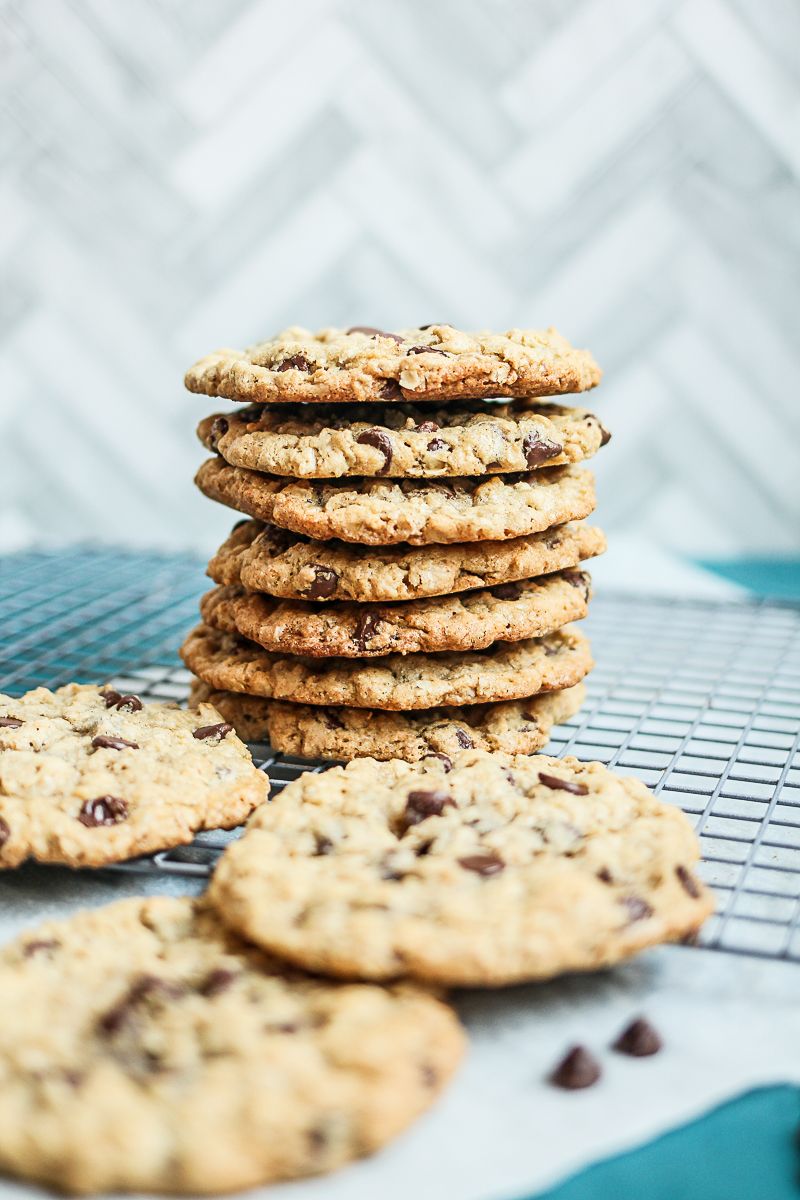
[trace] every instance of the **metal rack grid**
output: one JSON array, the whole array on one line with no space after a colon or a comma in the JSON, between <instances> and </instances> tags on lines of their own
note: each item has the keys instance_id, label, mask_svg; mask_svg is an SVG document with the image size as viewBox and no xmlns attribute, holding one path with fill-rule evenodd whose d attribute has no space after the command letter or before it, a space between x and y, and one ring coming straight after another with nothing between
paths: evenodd
<instances>
[{"instance_id":1,"label":"metal rack grid","mask_svg":"<svg viewBox=\"0 0 800 1200\"><path fill-rule=\"evenodd\" d=\"M705 926L700 943L723 950L800 961L800 606L778 603L688 601L606 594L595 597L586 625L598 664L588 681L589 701L580 714L556 730L546 752L596 759L639 777L694 820L703 848L702 874L718 895L718 914ZM195 559L78 548L70 551L26 553L0 560L0 689L16 694L38 685L56 686L69 680L111 682L150 699L185 699L189 676L178 664L176 648L184 631L196 620L197 600L204 588L203 565ZM201 833L193 844L120 865L116 871L207 876L232 833ZM268 746L253 746L254 755L278 790L303 771L325 767L274 754Z\"/></svg>"}]
</instances>

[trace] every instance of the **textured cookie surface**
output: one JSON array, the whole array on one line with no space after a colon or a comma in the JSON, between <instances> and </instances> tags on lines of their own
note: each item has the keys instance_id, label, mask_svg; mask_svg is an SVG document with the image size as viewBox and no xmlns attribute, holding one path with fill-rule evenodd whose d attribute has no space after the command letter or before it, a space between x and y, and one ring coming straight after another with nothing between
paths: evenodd
<instances>
[{"instance_id":1,"label":"textured cookie surface","mask_svg":"<svg viewBox=\"0 0 800 1200\"><path fill-rule=\"evenodd\" d=\"M467 747L529 755L547 744L552 727L576 714L586 696L582 683L562 691L548 692L523 700L402 712L355 708L300 705L212 689L201 681L192 684L192 696L198 700L211 700L247 741L267 741L277 751L307 759L346 760L369 756L382 760L395 758L416 761L435 751L451 755Z\"/></svg>"},{"instance_id":2,"label":"textured cookie surface","mask_svg":"<svg viewBox=\"0 0 800 1200\"><path fill-rule=\"evenodd\" d=\"M507 402L453 402L443 409L402 404L380 409L370 405L342 407L296 406L263 407L235 410L231 415L215 414L200 422L197 433L206 448L221 455L230 464L273 474L303 478L337 478L345 476L420 477L465 476L518 471L580 462L592 456L609 437L595 416L584 409L562 407L529 400Z\"/></svg>"},{"instance_id":3,"label":"textured cookie surface","mask_svg":"<svg viewBox=\"0 0 800 1200\"><path fill-rule=\"evenodd\" d=\"M605 550L606 540L600 529L582 524L568 524L526 537L490 542L411 547L406 545L376 548L334 541L322 543L255 520L240 522L209 562L208 574L218 585L240 584L250 590L297 600L375 602L409 600L493 586L571 568Z\"/></svg>"},{"instance_id":4,"label":"textured cookie surface","mask_svg":"<svg viewBox=\"0 0 800 1200\"><path fill-rule=\"evenodd\" d=\"M323 541L332 538L370 545L383 545L405 542L414 545L506 539L539 532L560 524L588 516L595 508L594 478L588 470L576 468L554 468L517 475L496 475L481 479L459 478L436 482L368 479L333 482L276 479L247 469L232 467L219 458L205 461L194 480L205 495L250 516Z\"/></svg>"},{"instance_id":5,"label":"textured cookie surface","mask_svg":"<svg viewBox=\"0 0 800 1200\"><path fill-rule=\"evenodd\" d=\"M711 895L692 874L699 847L689 822L679 810L661 803L637 780L617 777L597 762L465 752L449 763L433 756L417 764L362 761L318 775L305 773L251 819L243 839L225 851L211 884L211 898L225 921L254 941L318 972L375 979L409 976L455 984L497 985L606 966L651 944L692 934L712 909Z\"/></svg>"},{"instance_id":6,"label":"textured cookie surface","mask_svg":"<svg viewBox=\"0 0 800 1200\"><path fill-rule=\"evenodd\" d=\"M570 570L532 580L520 581L451 596L437 597L391 605L326 604L278 599L232 586L216 588L201 598L200 607L204 622L219 630L238 633L270 651L315 657L335 656L361 658L390 654L429 653L452 650L477 650L497 641L516 641L546 634L586 615L590 593L590 576L584 571Z\"/></svg>"},{"instance_id":7,"label":"textured cookie surface","mask_svg":"<svg viewBox=\"0 0 800 1200\"><path fill-rule=\"evenodd\" d=\"M412 986L389 988L314 980L281 966L225 929L212 911L186 899L127 899L26 933L0 953L0 1169L75 1193L107 1191L213 1193L329 1170L381 1146L430 1105L458 1063L463 1039L454 1015L440 1002Z\"/></svg>"},{"instance_id":8,"label":"textured cookie surface","mask_svg":"<svg viewBox=\"0 0 800 1200\"><path fill-rule=\"evenodd\" d=\"M589 351L575 349L556 330L510 330L504 333L464 333L447 324L438 324L392 333L369 328L327 329L314 333L299 327L290 327L269 340L245 350L221 349L200 360L186 373L185 384L190 391L237 400L266 401L350 402L489 397L540 396L584 391L600 383L600 371Z\"/></svg>"},{"instance_id":9,"label":"textured cookie surface","mask_svg":"<svg viewBox=\"0 0 800 1200\"><path fill-rule=\"evenodd\" d=\"M566 628L542 638L510 643L498 642L484 651L437 654L391 655L364 661L349 659L306 659L269 653L246 639L201 625L190 633L180 651L187 668L213 688L305 704L404 710L497 701L531 696L539 692L567 688L580 682L593 667L588 641L574 629Z\"/></svg>"},{"instance_id":10,"label":"textured cookie surface","mask_svg":"<svg viewBox=\"0 0 800 1200\"><path fill-rule=\"evenodd\" d=\"M210 705L189 713L173 705L143 704L137 697L91 686L68 685L52 693L42 687L18 699L0 694L0 868L16 866L28 858L77 866L97 866L191 841L196 830L237 826L268 794L268 778L254 767L246 747Z\"/></svg>"}]
</instances>

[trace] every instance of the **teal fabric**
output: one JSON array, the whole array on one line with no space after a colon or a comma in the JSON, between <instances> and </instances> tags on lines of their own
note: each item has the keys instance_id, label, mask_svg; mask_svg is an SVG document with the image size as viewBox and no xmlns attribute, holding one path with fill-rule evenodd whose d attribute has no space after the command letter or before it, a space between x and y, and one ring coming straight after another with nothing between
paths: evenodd
<instances>
[{"instance_id":1,"label":"teal fabric","mask_svg":"<svg viewBox=\"0 0 800 1200\"><path fill-rule=\"evenodd\" d=\"M800 600L800 559L763 559L752 558L729 560L699 560L699 565L760 595L788 599Z\"/></svg>"},{"instance_id":2,"label":"teal fabric","mask_svg":"<svg viewBox=\"0 0 800 1200\"><path fill-rule=\"evenodd\" d=\"M629 1153L597 1163L553 1189L537 1195L536 1200L799 1200L800 1162L797 1135L800 1112L800 1089L788 1085L752 1091L717 1108L709 1114Z\"/></svg>"}]
</instances>

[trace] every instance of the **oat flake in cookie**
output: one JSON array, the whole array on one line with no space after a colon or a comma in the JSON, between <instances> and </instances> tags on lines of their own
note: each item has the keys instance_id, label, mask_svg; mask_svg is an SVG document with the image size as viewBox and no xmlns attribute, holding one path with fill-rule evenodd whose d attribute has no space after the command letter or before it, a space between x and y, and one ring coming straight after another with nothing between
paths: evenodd
<instances>
[{"instance_id":1,"label":"oat flake in cookie","mask_svg":"<svg viewBox=\"0 0 800 1200\"><path fill-rule=\"evenodd\" d=\"M469 751L454 757L431 756L418 763L357 761L319 775L305 773L251 819L244 837L225 851L212 881L210 897L225 922L256 943L307 968L327 974L381 980L405 976L454 985L501 985L609 965L653 944L680 938L696 930L713 909L712 896L693 874L699 845L685 814L655 798L639 780L615 776L602 765L540 756L508 756Z\"/></svg>"},{"instance_id":2,"label":"oat flake in cookie","mask_svg":"<svg viewBox=\"0 0 800 1200\"><path fill-rule=\"evenodd\" d=\"M17 866L28 858L78 867L99 866L191 841L196 830L238 826L269 794L268 778L253 766L249 753L232 728L210 704L188 712L173 705L143 703L136 695L123 695L113 689L71 684L53 692L40 688L18 698L0 695L0 869Z\"/></svg>"},{"instance_id":3,"label":"oat flake in cookie","mask_svg":"<svg viewBox=\"0 0 800 1200\"><path fill-rule=\"evenodd\" d=\"M433 1104L455 1069L463 1051L463 1034L451 1009L412 985L388 988L313 980L237 940L202 903L181 899L128 899L31 930L0 952L0 1170L71 1192L218 1193L330 1170L382 1146Z\"/></svg>"},{"instance_id":4,"label":"oat flake in cookie","mask_svg":"<svg viewBox=\"0 0 800 1200\"><path fill-rule=\"evenodd\" d=\"M543 396L585 391L599 384L601 373L590 352L574 348L555 329L465 333L448 324L435 324L413 329L386 331L370 327L352 327L346 330L328 329L315 333L300 327L291 327L268 340L246 350L222 349L206 356L189 369L184 382L189 391L236 400L270 402L385 402L396 400L441 400L455 398Z\"/></svg>"}]
</instances>

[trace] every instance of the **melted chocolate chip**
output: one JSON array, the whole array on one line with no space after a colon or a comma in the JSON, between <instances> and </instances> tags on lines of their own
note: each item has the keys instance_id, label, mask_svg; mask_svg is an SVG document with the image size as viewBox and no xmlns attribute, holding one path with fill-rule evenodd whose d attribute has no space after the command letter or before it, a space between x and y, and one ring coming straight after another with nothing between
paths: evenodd
<instances>
[{"instance_id":1,"label":"melted chocolate chip","mask_svg":"<svg viewBox=\"0 0 800 1200\"><path fill-rule=\"evenodd\" d=\"M338 574L333 568L318 565L314 566L314 579L306 593L310 599L324 599L330 597L336 590L339 578Z\"/></svg>"},{"instance_id":2,"label":"melted chocolate chip","mask_svg":"<svg viewBox=\"0 0 800 1200\"><path fill-rule=\"evenodd\" d=\"M85 801L78 815L79 822L88 828L115 825L126 821L128 814L127 804L123 799L109 795L105 795L94 799Z\"/></svg>"},{"instance_id":3,"label":"melted chocolate chip","mask_svg":"<svg viewBox=\"0 0 800 1200\"><path fill-rule=\"evenodd\" d=\"M220 439L229 431L229 422L224 416L219 416L214 419L210 428L206 443L208 449L213 452L217 451Z\"/></svg>"},{"instance_id":4,"label":"melted chocolate chip","mask_svg":"<svg viewBox=\"0 0 800 1200\"><path fill-rule=\"evenodd\" d=\"M382 399L393 400L402 398L402 390L398 381L391 379L385 379L380 389L379 394Z\"/></svg>"},{"instance_id":5,"label":"melted chocolate chip","mask_svg":"<svg viewBox=\"0 0 800 1200\"><path fill-rule=\"evenodd\" d=\"M509 582L490 588L491 595L496 598L502 600L516 600L520 598L523 589L521 583L517 582Z\"/></svg>"},{"instance_id":6,"label":"melted chocolate chip","mask_svg":"<svg viewBox=\"0 0 800 1200\"><path fill-rule=\"evenodd\" d=\"M697 881L684 865L678 865L675 869L675 873L679 881L684 889L691 898L696 899L702 893Z\"/></svg>"},{"instance_id":7,"label":"melted chocolate chip","mask_svg":"<svg viewBox=\"0 0 800 1200\"><path fill-rule=\"evenodd\" d=\"M43 951L58 948L60 943L53 939L39 939L31 942L26 945L24 949L24 954L25 958L30 958Z\"/></svg>"},{"instance_id":8,"label":"melted chocolate chip","mask_svg":"<svg viewBox=\"0 0 800 1200\"><path fill-rule=\"evenodd\" d=\"M408 829L420 823L429 817L441 815L445 807L457 807L452 797L446 792L440 789L416 790L409 793L405 810L402 819L403 829Z\"/></svg>"},{"instance_id":9,"label":"melted chocolate chip","mask_svg":"<svg viewBox=\"0 0 800 1200\"><path fill-rule=\"evenodd\" d=\"M653 915L653 909L648 903L638 896L632 895L621 898L620 902L628 911L630 923L647 918Z\"/></svg>"},{"instance_id":10,"label":"melted chocolate chip","mask_svg":"<svg viewBox=\"0 0 800 1200\"><path fill-rule=\"evenodd\" d=\"M139 745L135 742L120 738L103 735L99 735L92 739L91 746L96 749L105 748L116 750L122 750L128 748L135 749L139 749Z\"/></svg>"},{"instance_id":11,"label":"melted chocolate chip","mask_svg":"<svg viewBox=\"0 0 800 1200\"><path fill-rule=\"evenodd\" d=\"M280 373L290 370L298 370L307 373L312 373L315 368L304 356L298 354L290 357L284 360L273 369Z\"/></svg>"},{"instance_id":12,"label":"melted chocolate chip","mask_svg":"<svg viewBox=\"0 0 800 1200\"><path fill-rule=\"evenodd\" d=\"M588 787L584 784L562 779L552 775L543 773L539 773L539 782L548 788L554 790L561 790L576 795L587 795L589 790Z\"/></svg>"},{"instance_id":13,"label":"melted chocolate chip","mask_svg":"<svg viewBox=\"0 0 800 1200\"><path fill-rule=\"evenodd\" d=\"M210 973L203 981L197 989L200 994L205 997L212 997L222 993L228 989L236 978L236 973L230 970L222 968L217 968Z\"/></svg>"},{"instance_id":14,"label":"melted chocolate chip","mask_svg":"<svg viewBox=\"0 0 800 1200\"><path fill-rule=\"evenodd\" d=\"M659 1052L663 1045L662 1039L654 1027L645 1018L638 1018L629 1024L622 1032L613 1044L613 1048L619 1052L634 1057L642 1057L654 1055Z\"/></svg>"},{"instance_id":15,"label":"melted chocolate chip","mask_svg":"<svg viewBox=\"0 0 800 1200\"><path fill-rule=\"evenodd\" d=\"M525 435L523 442L523 451L527 465L532 468L562 453L563 446L556 442L541 437L537 430Z\"/></svg>"},{"instance_id":16,"label":"melted chocolate chip","mask_svg":"<svg viewBox=\"0 0 800 1200\"><path fill-rule=\"evenodd\" d=\"M115 702L114 705L119 711L126 711L131 713L143 710L143 704L141 700L138 696L131 694L121 695Z\"/></svg>"},{"instance_id":17,"label":"melted chocolate chip","mask_svg":"<svg viewBox=\"0 0 800 1200\"><path fill-rule=\"evenodd\" d=\"M366 651L368 641L372 639L376 633L380 622L378 617L375 613L368 611L363 611L359 616L353 638L362 653Z\"/></svg>"},{"instance_id":18,"label":"melted chocolate chip","mask_svg":"<svg viewBox=\"0 0 800 1200\"><path fill-rule=\"evenodd\" d=\"M599 1064L585 1047L579 1045L572 1048L555 1068L549 1077L549 1081L555 1086L569 1090L577 1090L591 1086L601 1078L601 1069Z\"/></svg>"},{"instance_id":19,"label":"melted chocolate chip","mask_svg":"<svg viewBox=\"0 0 800 1200\"><path fill-rule=\"evenodd\" d=\"M8 841L11 835L11 830L7 821L2 817L0 817L0 849Z\"/></svg>"},{"instance_id":20,"label":"melted chocolate chip","mask_svg":"<svg viewBox=\"0 0 800 1200\"><path fill-rule=\"evenodd\" d=\"M0 717L0 728L18 728L23 725L23 721L15 718L7 717Z\"/></svg>"},{"instance_id":21,"label":"melted chocolate chip","mask_svg":"<svg viewBox=\"0 0 800 1200\"><path fill-rule=\"evenodd\" d=\"M430 751L423 757L428 758L435 758L441 761L444 767L445 773L449 773L452 769L452 761L449 756L443 753Z\"/></svg>"},{"instance_id":22,"label":"melted chocolate chip","mask_svg":"<svg viewBox=\"0 0 800 1200\"><path fill-rule=\"evenodd\" d=\"M229 733L233 732L233 725L227 722L221 722L211 725L200 727L193 731L193 738L200 740L214 739L221 742Z\"/></svg>"},{"instance_id":23,"label":"melted chocolate chip","mask_svg":"<svg viewBox=\"0 0 800 1200\"><path fill-rule=\"evenodd\" d=\"M451 448L447 444L442 438L432 438L427 444L427 450L431 452L440 452Z\"/></svg>"},{"instance_id":24,"label":"melted chocolate chip","mask_svg":"<svg viewBox=\"0 0 800 1200\"><path fill-rule=\"evenodd\" d=\"M502 872L505 867L505 862L500 856L493 853L477 854L459 858L457 861L462 868L487 877Z\"/></svg>"},{"instance_id":25,"label":"melted chocolate chip","mask_svg":"<svg viewBox=\"0 0 800 1200\"><path fill-rule=\"evenodd\" d=\"M362 432L356 439L357 444L368 445L380 451L384 457L384 463L377 474L385 475L392 464L393 452L391 440L386 432L377 428L370 428Z\"/></svg>"},{"instance_id":26,"label":"melted chocolate chip","mask_svg":"<svg viewBox=\"0 0 800 1200\"><path fill-rule=\"evenodd\" d=\"M474 744L472 739L466 731L458 727L455 731L455 737L459 745L464 749L473 748Z\"/></svg>"},{"instance_id":27,"label":"melted chocolate chip","mask_svg":"<svg viewBox=\"0 0 800 1200\"><path fill-rule=\"evenodd\" d=\"M406 351L407 354L415 354L432 353L441 355L449 358L448 352L439 347L422 345L417 346L413 346Z\"/></svg>"}]
</instances>

